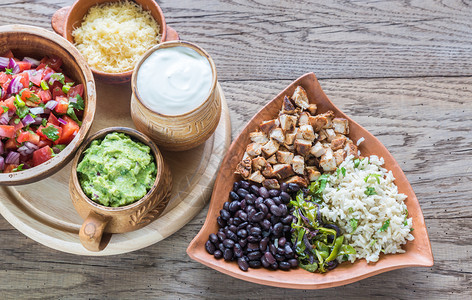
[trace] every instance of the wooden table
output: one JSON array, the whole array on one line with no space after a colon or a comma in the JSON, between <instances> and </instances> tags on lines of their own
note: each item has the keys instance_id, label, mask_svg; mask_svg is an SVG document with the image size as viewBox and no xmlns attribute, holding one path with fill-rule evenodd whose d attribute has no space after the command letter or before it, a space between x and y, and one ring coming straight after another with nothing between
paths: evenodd
<instances>
[{"instance_id":1,"label":"wooden table","mask_svg":"<svg viewBox=\"0 0 472 300\"><path fill-rule=\"evenodd\" d=\"M199 44L211 54L217 66L219 78L230 107L234 137L241 131L246 121L268 101L293 80L307 72L313 71L320 79L321 85L334 103L379 138L399 162L416 192L424 213L435 258L435 265L431 268L411 268L392 271L342 287L315 291L281 289L251 284L216 272L189 259L185 252L187 245L204 223L207 207L185 227L162 242L133 253L109 257L80 257L52 250L24 236L0 217L0 298L172 298L267 298L350 297L359 299L372 298L472 298L472 207L470 200L472 187L472 1L295 1L167 0L159 2L166 16L167 22L181 34L181 38ZM1 0L0 5L0 25L18 23L50 28L50 19L55 10L71 4L73 0ZM98 93L114 88L98 82Z\"/></svg>"}]
</instances>

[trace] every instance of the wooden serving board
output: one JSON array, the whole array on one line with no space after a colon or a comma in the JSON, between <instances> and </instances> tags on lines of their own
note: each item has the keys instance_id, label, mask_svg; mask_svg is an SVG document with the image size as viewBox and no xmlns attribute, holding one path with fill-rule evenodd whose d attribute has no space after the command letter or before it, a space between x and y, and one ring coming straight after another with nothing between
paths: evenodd
<instances>
[{"instance_id":1,"label":"wooden serving board","mask_svg":"<svg viewBox=\"0 0 472 300\"><path fill-rule=\"evenodd\" d=\"M218 84L222 105L221 119L215 132L203 145L187 151L179 152L172 152L162 151L164 158L170 165L173 182L172 197L162 216L149 225L136 231L122 234L113 234L107 247L102 252L90 252L81 245L78 234L82 221L72 204L69 193L70 164L52 176L36 183L21 186L0 188L0 212L6 220L21 232L32 239L46 246L62 251L75 254L100 256L120 254L140 249L153 244L169 236L181 228L193 218L205 205L209 199L218 168L229 146L231 139L231 126L228 108L223 92ZM130 114L130 106L131 92L128 84L119 86L97 83L97 106L94 120L90 134L106 127L117 126L134 127Z\"/></svg>"}]
</instances>

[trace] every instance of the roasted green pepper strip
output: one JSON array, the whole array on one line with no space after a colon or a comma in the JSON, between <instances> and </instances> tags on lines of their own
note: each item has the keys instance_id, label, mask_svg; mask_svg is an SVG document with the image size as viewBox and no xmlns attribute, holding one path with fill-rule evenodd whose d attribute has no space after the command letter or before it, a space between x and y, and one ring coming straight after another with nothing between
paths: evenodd
<instances>
[{"instance_id":1,"label":"roasted green pepper strip","mask_svg":"<svg viewBox=\"0 0 472 300\"><path fill-rule=\"evenodd\" d=\"M333 249L332 249L331 253L327 259L326 258L326 263L331 261L335 259L338 255L338 253L342 245L344 238L344 236L339 236L341 237L336 238Z\"/></svg>"}]
</instances>

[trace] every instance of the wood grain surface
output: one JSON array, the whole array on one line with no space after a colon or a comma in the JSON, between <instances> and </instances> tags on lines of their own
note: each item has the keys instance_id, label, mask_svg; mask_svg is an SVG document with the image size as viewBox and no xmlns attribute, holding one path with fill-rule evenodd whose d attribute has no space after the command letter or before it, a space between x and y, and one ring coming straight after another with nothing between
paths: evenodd
<instances>
[{"instance_id":1,"label":"wood grain surface","mask_svg":"<svg viewBox=\"0 0 472 300\"><path fill-rule=\"evenodd\" d=\"M470 236L472 225L472 132L472 2L468 0L418 1L321 1L295 0L281 1L259 0L158 0L165 14L167 23L176 29L184 40L195 42L208 51L215 61L220 81L228 102L232 118L233 138L241 131L248 119L294 79L307 72L315 72L328 97L342 110L380 139L401 165L421 204L432 245L436 265L430 268L409 268L389 272L339 288L315 291L282 289L251 284L219 273L189 259L185 252L186 247L201 227L207 212L207 207L176 234L157 244L132 253L109 257L80 257L52 250L26 237L0 217L0 298L95 299L148 298L171 299L300 299L304 298L403 299L470 299L472 295L472 243ZM50 29L50 19L55 10L71 4L72 0L0 1L0 25L16 22Z\"/></svg>"}]
</instances>

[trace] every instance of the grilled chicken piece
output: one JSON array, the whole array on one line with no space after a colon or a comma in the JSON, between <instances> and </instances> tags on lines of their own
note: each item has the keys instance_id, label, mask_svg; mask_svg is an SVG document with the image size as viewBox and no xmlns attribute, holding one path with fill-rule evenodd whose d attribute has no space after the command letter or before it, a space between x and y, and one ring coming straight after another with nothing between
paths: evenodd
<instances>
[{"instance_id":1,"label":"grilled chicken piece","mask_svg":"<svg viewBox=\"0 0 472 300\"><path fill-rule=\"evenodd\" d=\"M345 135L349 134L349 129L348 120L341 118L334 118L333 121L333 128L336 133L345 134Z\"/></svg>"},{"instance_id":2,"label":"grilled chicken piece","mask_svg":"<svg viewBox=\"0 0 472 300\"><path fill-rule=\"evenodd\" d=\"M341 137L336 138L331 141L331 146L330 146L333 151L344 148L345 143L347 139L346 138L345 136L339 136Z\"/></svg>"},{"instance_id":3,"label":"grilled chicken piece","mask_svg":"<svg viewBox=\"0 0 472 300\"><path fill-rule=\"evenodd\" d=\"M250 175L248 179L251 181L259 183L262 183L265 179L265 177L259 172L261 171L256 171Z\"/></svg>"},{"instance_id":4,"label":"grilled chicken piece","mask_svg":"<svg viewBox=\"0 0 472 300\"><path fill-rule=\"evenodd\" d=\"M252 160L252 169L255 170L260 170L264 167L266 166L267 162L265 158L263 157L257 157L253 159Z\"/></svg>"},{"instance_id":5,"label":"grilled chicken piece","mask_svg":"<svg viewBox=\"0 0 472 300\"><path fill-rule=\"evenodd\" d=\"M320 142L316 142L316 143L312 148L311 146L310 152L313 156L318 157L322 156L325 152L326 151L325 149Z\"/></svg>"},{"instance_id":6,"label":"grilled chicken piece","mask_svg":"<svg viewBox=\"0 0 472 300\"><path fill-rule=\"evenodd\" d=\"M309 120L310 114L306 112L304 112L300 114L298 125L300 126L309 124Z\"/></svg>"},{"instance_id":7,"label":"grilled chicken piece","mask_svg":"<svg viewBox=\"0 0 472 300\"><path fill-rule=\"evenodd\" d=\"M321 129L318 134L319 134L318 137L318 141L325 141L327 139L327 135L326 130L322 129Z\"/></svg>"},{"instance_id":8,"label":"grilled chicken piece","mask_svg":"<svg viewBox=\"0 0 472 300\"><path fill-rule=\"evenodd\" d=\"M235 173L238 174L239 174L245 179L246 179L250 176L251 172L251 167L252 163L250 158L245 158L247 159L244 159L237 165Z\"/></svg>"},{"instance_id":9,"label":"grilled chicken piece","mask_svg":"<svg viewBox=\"0 0 472 300\"><path fill-rule=\"evenodd\" d=\"M324 128L328 123L328 118L327 120L326 116L321 115L318 115L314 116L310 116L309 118L309 122L312 126L314 130L314 132L317 132Z\"/></svg>"},{"instance_id":10,"label":"grilled chicken piece","mask_svg":"<svg viewBox=\"0 0 472 300\"><path fill-rule=\"evenodd\" d=\"M309 181L316 181L321 175L321 174L316 167L312 166L311 166L306 167L306 168L308 175Z\"/></svg>"},{"instance_id":11,"label":"grilled chicken piece","mask_svg":"<svg viewBox=\"0 0 472 300\"><path fill-rule=\"evenodd\" d=\"M344 160L346 156L346 151L342 149L338 149L340 150L335 151L333 155L335 159L337 167L338 166L344 161Z\"/></svg>"},{"instance_id":12,"label":"grilled chicken piece","mask_svg":"<svg viewBox=\"0 0 472 300\"><path fill-rule=\"evenodd\" d=\"M275 154L271 156L267 159L267 160L268 163L273 164L271 165L277 164L277 159Z\"/></svg>"},{"instance_id":13,"label":"grilled chicken piece","mask_svg":"<svg viewBox=\"0 0 472 300\"><path fill-rule=\"evenodd\" d=\"M337 166L333 151L332 152L331 148L326 148L326 150L325 154L321 156L320 165L320 167L322 167L324 171L333 171L335 170Z\"/></svg>"},{"instance_id":14,"label":"grilled chicken piece","mask_svg":"<svg viewBox=\"0 0 472 300\"><path fill-rule=\"evenodd\" d=\"M311 115L315 115L317 110L317 105L315 104L309 104L308 109L307 109Z\"/></svg>"},{"instance_id":15,"label":"grilled chicken piece","mask_svg":"<svg viewBox=\"0 0 472 300\"><path fill-rule=\"evenodd\" d=\"M269 190L272 189L279 189L280 187L279 183L277 179L267 179L263 181L262 184L265 188Z\"/></svg>"},{"instance_id":16,"label":"grilled chicken piece","mask_svg":"<svg viewBox=\"0 0 472 300\"><path fill-rule=\"evenodd\" d=\"M325 130L326 132L328 142L330 142L334 139L336 138L336 134L333 129L329 128Z\"/></svg>"},{"instance_id":17,"label":"grilled chicken piece","mask_svg":"<svg viewBox=\"0 0 472 300\"><path fill-rule=\"evenodd\" d=\"M265 163L267 164L263 167L261 172L263 176L267 177L265 178L270 178L275 177L274 171L271 164L267 163Z\"/></svg>"},{"instance_id":18,"label":"grilled chicken piece","mask_svg":"<svg viewBox=\"0 0 472 300\"><path fill-rule=\"evenodd\" d=\"M285 137L283 132L281 128L274 128L270 133L270 138L271 138L275 140L281 144L283 144L285 141Z\"/></svg>"},{"instance_id":19,"label":"grilled chicken piece","mask_svg":"<svg viewBox=\"0 0 472 300\"><path fill-rule=\"evenodd\" d=\"M294 115L283 114L279 116L280 125L283 131L286 132L292 132L295 127L297 123L298 119L298 117Z\"/></svg>"},{"instance_id":20,"label":"grilled chicken piece","mask_svg":"<svg viewBox=\"0 0 472 300\"><path fill-rule=\"evenodd\" d=\"M347 140L346 144L344 148L345 152L346 151L346 156L353 155L355 159L356 158L358 157L358 148L351 140Z\"/></svg>"},{"instance_id":21,"label":"grilled chicken piece","mask_svg":"<svg viewBox=\"0 0 472 300\"><path fill-rule=\"evenodd\" d=\"M290 164L277 164L273 166L274 174L278 179L284 179L294 174L293 170Z\"/></svg>"},{"instance_id":22,"label":"grilled chicken piece","mask_svg":"<svg viewBox=\"0 0 472 300\"><path fill-rule=\"evenodd\" d=\"M299 131L301 132L303 139L308 140L312 142L316 139L317 136L316 133L315 134L313 128L311 125L307 124L308 125L304 125L300 126Z\"/></svg>"},{"instance_id":23,"label":"grilled chicken piece","mask_svg":"<svg viewBox=\"0 0 472 300\"><path fill-rule=\"evenodd\" d=\"M332 122L334 118L334 112L330 110L325 113L321 115L325 117L327 121L327 124L323 126L324 129L331 128L332 128L333 124Z\"/></svg>"},{"instance_id":24,"label":"grilled chicken piece","mask_svg":"<svg viewBox=\"0 0 472 300\"><path fill-rule=\"evenodd\" d=\"M306 179L300 176L296 175L291 177L286 180L285 179L285 183L295 183L299 185L301 187L307 187L308 183Z\"/></svg>"},{"instance_id":25,"label":"grilled chicken piece","mask_svg":"<svg viewBox=\"0 0 472 300\"><path fill-rule=\"evenodd\" d=\"M276 153L276 152L279 148L279 144L275 141L271 139L270 141L265 144L262 148L262 151L267 155L265 156L269 157Z\"/></svg>"},{"instance_id":26,"label":"grilled chicken piece","mask_svg":"<svg viewBox=\"0 0 472 300\"><path fill-rule=\"evenodd\" d=\"M308 140L302 139L297 139L294 144L295 145L295 149L297 152L299 154L305 157L306 156L310 153L310 150L312 146L312 142Z\"/></svg>"},{"instance_id":27,"label":"grilled chicken piece","mask_svg":"<svg viewBox=\"0 0 472 300\"><path fill-rule=\"evenodd\" d=\"M284 114L293 114L296 112L296 108L287 96L285 96L283 101L281 113Z\"/></svg>"},{"instance_id":28,"label":"grilled chicken piece","mask_svg":"<svg viewBox=\"0 0 472 300\"><path fill-rule=\"evenodd\" d=\"M300 86L298 86L295 90L293 95L292 98L297 106L298 106L304 110L305 110L309 107L308 98L305 90Z\"/></svg>"},{"instance_id":29,"label":"grilled chicken piece","mask_svg":"<svg viewBox=\"0 0 472 300\"><path fill-rule=\"evenodd\" d=\"M295 155L291 163L293 171L298 174L303 175L304 175L305 168L305 164L304 159L302 156L298 155Z\"/></svg>"},{"instance_id":30,"label":"grilled chicken piece","mask_svg":"<svg viewBox=\"0 0 472 300\"><path fill-rule=\"evenodd\" d=\"M294 143L297 132L297 130L296 130L292 132L287 132L285 135L285 144L290 145L292 145Z\"/></svg>"},{"instance_id":31,"label":"grilled chicken piece","mask_svg":"<svg viewBox=\"0 0 472 300\"><path fill-rule=\"evenodd\" d=\"M291 152L286 151L282 151L278 150L276 154L277 160L279 163L284 164L290 164L294 156L295 155Z\"/></svg>"},{"instance_id":32,"label":"grilled chicken piece","mask_svg":"<svg viewBox=\"0 0 472 300\"><path fill-rule=\"evenodd\" d=\"M247 146L246 151L249 155L253 157L261 155L262 151L262 144L256 143L252 143Z\"/></svg>"},{"instance_id":33,"label":"grilled chicken piece","mask_svg":"<svg viewBox=\"0 0 472 300\"><path fill-rule=\"evenodd\" d=\"M266 134L262 132L252 132L249 134L252 142L256 143L263 144L267 143L269 140Z\"/></svg>"},{"instance_id":34,"label":"grilled chicken piece","mask_svg":"<svg viewBox=\"0 0 472 300\"><path fill-rule=\"evenodd\" d=\"M261 131L267 135L269 135L270 131L278 127L278 122L276 119L272 119L274 120L264 121L260 124L260 127Z\"/></svg>"}]
</instances>

